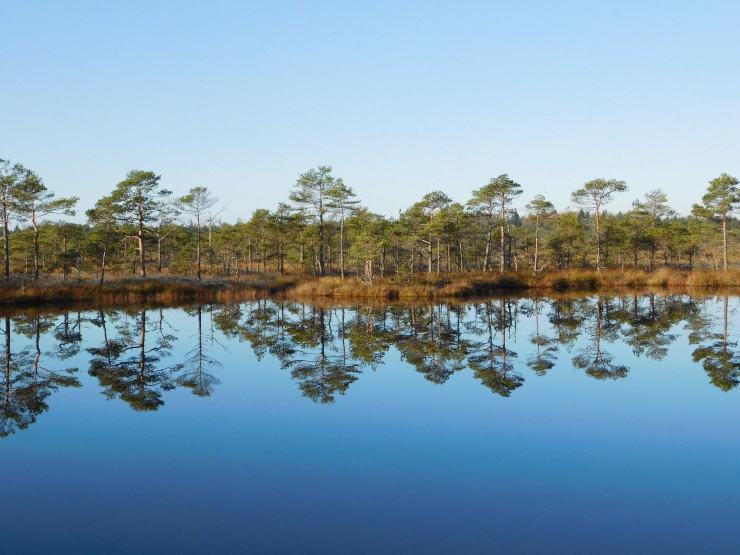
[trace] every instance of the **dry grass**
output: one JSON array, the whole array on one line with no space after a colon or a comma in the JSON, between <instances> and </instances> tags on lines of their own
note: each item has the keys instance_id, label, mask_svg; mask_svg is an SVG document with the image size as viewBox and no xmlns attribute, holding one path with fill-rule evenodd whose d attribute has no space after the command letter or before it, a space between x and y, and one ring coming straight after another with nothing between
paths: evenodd
<instances>
[{"instance_id":1,"label":"dry grass","mask_svg":"<svg viewBox=\"0 0 740 555\"><path fill-rule=\"evenodd\" d=\"M601 272L589 270L571 270L559 272L553 272L535 277L529 274L472 272L444 274L417 274L410 283L397 283L389 279L377 279L371 284L352 279L342 280L334 277L318 278L303 282L286 291L288 297L303 298L368 299L406 299L461 298L529 290L586 292L604 289L646 289L699 287L716 289L740 287L740 271L734 270L725 273L706 271L687 272L660 270L655 272L606 270Z\"/></svg>"},{"instance_id":2,"label":"dry grass","mask_svg":"<svg viewBox=\"0 0 740 555\"><path fill-rule=\"evenodd\" d=\"M654 272L609 270L598 273L589 269L545 273L536 277L530 274L469 272L445 274L417 274L408 283L385 278L366 283L353 278L341 279L337 277L311 278L297 276L259 275L244 276L240 280L210 279L199 281L192 279L168 277L116 279L101 285L89 280L67 282L48 280L38 284L16 280L0 288L0 305L83 304L101 306L147 304L171 305L198 302L236 302L254 298L275 297L305 299L344 299L393 300L458 299L497 294L529 291L548 292L583 292L604 289L617 290L621 289L638 290L666 288L702 288L708 290L740 288L740 270L732 270L727 272L697 271L692 272L661 270Z\"/></svg>"},{"instance_id":3,"label":"dry grass","mask_svg":"<svg viewBox=\"0 0 740 555\"><path fill-rule=\"evenodd\" d=\"M153 278L141 279L131 278L112 280L101 285L96 282L82 280L66 282L51 280L37 284L17 281L0 287L0 304L19 304L30 305L50 303L63 304L85 302L107 305L120 305L146 303L163 304L172 304L194 302L225 302L236 301L279 294L295 286L296 279L266 278L244 281L214 280L199 280L180 278Z\"/></svg>"}]
</instances>

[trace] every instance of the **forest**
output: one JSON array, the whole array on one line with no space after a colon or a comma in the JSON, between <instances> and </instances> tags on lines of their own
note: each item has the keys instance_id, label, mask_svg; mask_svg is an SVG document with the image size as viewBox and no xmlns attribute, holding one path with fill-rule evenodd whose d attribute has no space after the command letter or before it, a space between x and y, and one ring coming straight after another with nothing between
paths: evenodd
<instances>
[{"instance_id":1,"label":"forest","mask_svg":"<svg viewBox=\"0 0 740 555\"><path fill-rule=\"evenodd\" d=\"M531 192L505 173L472 190L468 198L454 200L441 190L431 191L392 218L365 209L352 187L325 165L300 173L285 199L273 210L255 208L247 219L227 222L220 218L228 199L217 199L206 186L175 193L167 188L161 177L152 171L132 170L89 208L79 206L78 198L58 198L37 173L18 163L0 159L0 216L2 223L4 280L16 286L41 280L104 282L109 278L175 276L204 279L291 275L309 279L330 276L371 284L380 279L404 284L434 276L470 273L515 274L537 276L566 271L732 271L740 257L735 239L739 226L735 213L740 203L739 179L724 173L708 181L690 214L682 215L672 210L667 193L658 188L633 201L629 212L609 212L610 201L630 191L622 180L598 178L573 188L572 207L559 209L539 192ZM71 220L84 214L84 223ZM524 212L513 207L525 203Z\"/></svg>"}]
</instances>

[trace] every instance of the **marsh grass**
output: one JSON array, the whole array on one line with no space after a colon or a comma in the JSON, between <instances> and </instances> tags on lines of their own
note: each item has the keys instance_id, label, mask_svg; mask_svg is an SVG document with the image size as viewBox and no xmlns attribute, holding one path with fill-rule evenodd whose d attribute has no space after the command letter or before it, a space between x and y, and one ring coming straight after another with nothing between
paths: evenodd
<instances>
[{"instance_id":1,"label":"marsh grass","mask_svg":"<svg viewBox=\"0 0 740 555\"><path fill-rule=\"evenodd\" d=\"M314 278L294 275L251 275L236 279L208 279L201 281L186 278L166 277L116 279L102 284L88 280L67 281L49 280L37 283L16 279L0 287L0 305L25 305L86 303L100 305L124 305L148 303L170 305L198 302L236 302L255 298L274 297L305 299L317 298L346 299L405 300L443 298L465 298L526 291L547 292L588 292L606 289L639 289L700 288L710 290L740 288L740 269L724 272L659 270L654 272L609 270L599 273L589 270L571 270L537 275L518 273L471 272L442 274L415 274L412 279L401 282L390 278L380 278L367 283L353 278L342 279L335 277Z\"/></svg>"},{"instance_id":2,"label":"marsh grass","mask_svg":"<svg viewBox=\"0 0 740 555\"><path fill-rule=\"evenodd\" d=\"M287 291L288 296L300 298L325 297L341 299L366 298L401 299L448 298L462 298L528 290L588 292L603 289L685 288L690 287L715 288L731 288L740 287L740 271L735 270L724 273L705 271L686 272L661 270L655 272L610 270L599 272L588 270L569 270L536 276L520 273L471 272L443 274L418 274L410 281L398 283L391 279L376 279L371 284L351 279L342 280L336 277L316 278L302 282Z\"/></svg>"},{"instance_id":3,"label":"marsh grass","mask_svg":"<svg viewBox=\"0 0 740 555\"><path fill-rule=\"evenodd\" d=\"M94 302L98 304L124 304L147 303L172 304L194 302L230 302L279 294L295 286L296 279L274 278L233 281L229 280L206 280L200 281L193 279L168 277L156 278L141 279L133 278L112 280L101 285L97 282L82 280L65 282L54 280L48 280L40 283L15 281L0 287L0 304L19 304L30 305L48 303Z\"/></svg>"}]
</instances>

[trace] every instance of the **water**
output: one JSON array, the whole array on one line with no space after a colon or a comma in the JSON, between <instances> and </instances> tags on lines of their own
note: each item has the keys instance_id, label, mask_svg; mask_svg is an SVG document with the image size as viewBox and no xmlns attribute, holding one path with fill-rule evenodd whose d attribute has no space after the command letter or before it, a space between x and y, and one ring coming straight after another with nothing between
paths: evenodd
<instances>
[{"instance_id":1,"label":"water","mask_svg":"<svg viewBox=\"0 0 740 555\"><path fill-rule=\"evenodd\" d=\"M224 306L46 314L38 311L0 318L2 377L0 436L0 538L3 552L138 552L457 553L466 552L739 552L740 540L735 531L740 512L740 356L737 343L740 297L645 296L544 299L494 299L461 305L432 304L342 307L263 301Z\"/></svg>"}]
</instances>

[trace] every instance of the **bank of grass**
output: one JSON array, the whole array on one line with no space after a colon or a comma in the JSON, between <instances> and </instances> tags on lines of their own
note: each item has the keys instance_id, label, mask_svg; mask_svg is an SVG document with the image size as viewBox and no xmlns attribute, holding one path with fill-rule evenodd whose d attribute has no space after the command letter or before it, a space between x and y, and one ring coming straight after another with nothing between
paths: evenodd
<instances>
[{"instance_id":1,"label":"bank of grass","mask_svg":"<svg viewBox=\"0 0 740 555\"><path fill-rule=\"evenodd\" d=\"M457 299L516 292L590 292L600 290L697 289L707 290L740 289L740 270L722 271L683 271L659 270L654 272L607 270L600 272L588 270L571 270L545 273L535 276L523 273L471 272L443 274L416 274L410 280L402 281L392 278L380 278L367 283L354 278L341 279L337 277L312 278L303 276L251 275L236 279L205 279L201 281L187 278L165 277L114 279L101 285L91 280L62 281L49 279L39 283L16 279L0 287L0 305L36 305L53 303L60 304L130 305L146 303L164 305L193 303L230 302L269 297L304 299L370 299L374 300Z\"/></svg>"},{"instance_id":2,"label":"bank of grass","mask_svg":"<svg viewBox=\"0 0 740 555\"><path fill-rule=\"evenodd\" d=\"M146 303L168 305L182 304L196 302L232 302L261 297L278 296L296 285L298 279L272 276L242 280L206 279L202 281L187 278L163 277L113 279L102 284L91 280L73 280L64 282L59 280L45 280L38 283L17 279L0 286L0 305L21 305L91 303L102 305L121 305Z\"/></svg>"},{"instance_id":3,"label":"bank of grass","mask_svg":"<svg viewBox=\"0 0 740 555\"><path fill-rule=\"evenodd\" d=\"M288 291L289 296L300 298L327 297L341 299L366 298L401 299L446 298L461 298L522 291L562 291L585 292L609 289L627 289L631 290L680 288L729 289L740 288L740 270L733 270L726 272L698 271L689 272L660 270L654 272L606 270L601 272L586 270L570 270L558 272L544 273L537 276L521 273L471 272L443 274L417 274L410 280L402 283L390 278L377 279L370 283L349 279L342 280L335 277L318 278L299 283Z\"/></svg>"}]
</instances>

